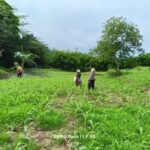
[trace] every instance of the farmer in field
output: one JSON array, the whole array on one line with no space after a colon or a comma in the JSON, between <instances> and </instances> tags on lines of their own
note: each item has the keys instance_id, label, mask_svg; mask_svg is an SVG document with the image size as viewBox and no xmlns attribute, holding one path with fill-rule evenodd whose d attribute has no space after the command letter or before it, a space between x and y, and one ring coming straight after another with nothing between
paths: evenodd
<instances>
[{"instance_id":1,"label":"farmer in field","mask_svg":"<svg viewBox=\"0 0 150 150\"><path fill-rule=\"evenodd\" d=\"M95 78L96 74L96 71L93 65L91 65L90 68L90 74L88 82L88 89L94 89L95 88L95 84L96 76Z\"/></svg>"},{"instance_id":2,"label":"farmer in field","mask_svg":"<svg viewBox=\"0 0 150 150\"><path fill-rule=\"evenodd\" d=\"M23 67L19 65L19 66L16 67L16 72L18 77L22 77L23 71Z\"/></svg>"},{"instance_id":3,"label":"farmer in field","mask_svg":"<svg viewBox=\"0 0 150 150\"><path fill-rule=\"evenodd\" d=\"M82 86L81 73L82 72L78 69L76 72L76 75L74 79L76 86Z\"/></svg>"}]
</instances>

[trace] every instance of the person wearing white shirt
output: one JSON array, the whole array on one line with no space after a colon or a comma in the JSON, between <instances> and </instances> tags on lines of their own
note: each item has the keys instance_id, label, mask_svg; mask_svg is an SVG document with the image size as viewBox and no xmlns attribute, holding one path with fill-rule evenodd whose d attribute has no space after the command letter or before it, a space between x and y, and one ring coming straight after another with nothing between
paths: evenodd
<instances>
[{"instance_id":1,"label":"person wearing white shirt","mask_svg":"<svg viewBox=\"0 0 150 150\"><path fill-rule=\"evenodd\" d=\"M96 71L93 65L91 65L90 68L90 74L88 82L88 89L94 89L95 87L96 73Z\"/></svg>"}]
</instances>

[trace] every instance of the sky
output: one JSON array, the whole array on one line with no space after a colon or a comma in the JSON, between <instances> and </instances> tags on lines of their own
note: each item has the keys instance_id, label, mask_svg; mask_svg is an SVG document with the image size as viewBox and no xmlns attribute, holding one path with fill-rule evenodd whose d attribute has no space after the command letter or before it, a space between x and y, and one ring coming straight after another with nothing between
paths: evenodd
<instances>
[{"instance_id":1,"label":"sky","mask_svg":"<svg viewBox=\"0 0 150 150\"><path fill-rule=\"evenodd\" d=\"M150 12L150 0L6 0L9 4L15 8L17 14L26 16L25 22L29 24L23 27L26 31L30 31L32 33L51 48L59 49L64 50L75 50L83 52L89 52L90 49L96 47L97 41L99 41L102 34L103 27L105 22L112 17L119 17L121 16L125 18L130 22L132 22L137 25L140 31L143 36L143 48L147 51L145 52L150 52L150 47L149 43L150 35L150 22L149 18Z\"/></svg>"}]
</instances>

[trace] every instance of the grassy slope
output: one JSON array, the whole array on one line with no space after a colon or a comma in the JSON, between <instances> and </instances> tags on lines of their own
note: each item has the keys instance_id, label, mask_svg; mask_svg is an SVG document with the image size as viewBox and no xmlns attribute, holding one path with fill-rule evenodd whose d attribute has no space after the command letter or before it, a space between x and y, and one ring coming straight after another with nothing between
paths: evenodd
<instances>
[{"instance_id":1,"label":"grassy slope","mask_svg":"<svg viewBox=\"0 0 150 150\"><path fill-rule=\"evenodd\" d=\"M147 92L150 87L150 71L146 68L124 71L126 74L117 78L108 76L108 73L100 72L97 73L96 90L92 92L87 91L87 85L88 73L83 74L83 88L74 87L73 80L74 73L64 72L56 70L38 70L32 71L32 74L40 73L40 76L44 74L44 77L25 77L21 79L13 78L6 80L0 80L1 87L0 90L0 129L1 133L0 138L0 143L1 147L8 148L10 144L15 148L20 146L18 143L25 146L29 149L33 148L38 150L38 146L32 140L28 134L29 130L31 126L37 131L51 131L49 136L51 137L52 141L47 147L54 145L64 144L69 143L69 147L76 147L76 149L94 150L99 149L114 150L118 149L122 150L131 149L131 150L135 149L139 150L146 149L150 149L150 116L149 105L150 101ZM77 137L73 139L61 139L54 140L53 136L57 134L64 134L79 135L80 139ZM16 138L12 139L11 135L7 133L9 131L14 131Z\"/></svg>"}]
</instances>

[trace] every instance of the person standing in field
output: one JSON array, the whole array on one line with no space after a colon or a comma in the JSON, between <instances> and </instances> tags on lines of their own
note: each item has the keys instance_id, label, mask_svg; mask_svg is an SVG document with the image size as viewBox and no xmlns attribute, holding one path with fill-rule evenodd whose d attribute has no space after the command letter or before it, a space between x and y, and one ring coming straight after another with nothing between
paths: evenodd
<instances>
[{"instance_id":1,"label":"person standing in field","mask_svg":"<svg viewBox=\"0 0 150 150\"><path fill-rule=\"evenodd\" d=\"M19 66L16 67L16 70L17 76L21 78L23 73L23 67L19 65Z\"/></svg>"},{"instance_id":2,"label":"person standing in field","mask_svg":"<svg viewBox=\"0 0 150 150\"><path fill-rule=\"evenodd\" d=\"M82 72L78 69L76 72L76 75L74 79L76 86L82 86L81 73Z\"/></svg>"},{"instance_id":3,"label":"person standing in field","mask_svg":"<svg viewBox=\"0 0 150 150\"><path fill-rule=\"evenodd\" d=\"M91 65L90 68L90 74L88 82L88 89L94 89L95 87L96 73L96 71L93 65Z\"/></svg>"}]
</instances>

